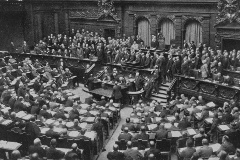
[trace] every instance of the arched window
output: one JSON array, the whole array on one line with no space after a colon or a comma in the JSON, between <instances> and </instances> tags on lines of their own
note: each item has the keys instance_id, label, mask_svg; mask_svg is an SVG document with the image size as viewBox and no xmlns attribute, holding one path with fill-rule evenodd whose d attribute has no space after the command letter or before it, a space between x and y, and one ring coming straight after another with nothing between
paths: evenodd
<instances>
[{"instance_id":1,"label":"arched window","mask_svg":"<svg viewBox=\"0 0 240 160\"><path fill-rule=\"evenodd\" d=\"M162 19L164 20L160 21L160 25L161 31L163 35L163 36L165 39L165 45L170 45L171 40L175 40L175 32L174 23L169 19Z\"/></svg>"},{"instance_id":2,"label":"arched window","mask_svg":"<svg viewBox=\"0 0 240 160\"><path fill-rule=\"evenodd\" d=\"M194 41L197 46L198 46L199 43L202 43L202 28L201 24L197 21L196 20L192 20L188 22L185 25L185 40L188 42Z\"/></svg>"},{"instance_id":3,"label":"arched window","mask_svg":"<svg viewBox=\"0 0 240 160\"><path fill-rule=\"evenodd\" d=\"M138 20L137 23L137 33L141 38L144 42L145 45L150 46L150 41L151 43L150 36L151 38L150 31L150 25L149 21L145 18L142 18Z\"/></svg>"}]
</instances>

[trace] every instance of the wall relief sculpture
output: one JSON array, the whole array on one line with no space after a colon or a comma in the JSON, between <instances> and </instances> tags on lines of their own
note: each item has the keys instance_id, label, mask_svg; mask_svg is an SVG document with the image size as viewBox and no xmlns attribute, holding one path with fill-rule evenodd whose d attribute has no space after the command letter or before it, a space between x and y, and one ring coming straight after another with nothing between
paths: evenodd
<instances>
[{"instance_id":1,"label":"wall relief sculpture","mask_svg":"<svg viewBox=\"0 0 240 160\"><path fill-rule=\"evenodd\" d=\"M239 4L238 0L219 0L217 8L218 8L218 14L217 18L216 25L221 24L219 23L229 22L231 23L235 21L239 23L240 23L240 17Z\"/></svg>"}]
</instances>

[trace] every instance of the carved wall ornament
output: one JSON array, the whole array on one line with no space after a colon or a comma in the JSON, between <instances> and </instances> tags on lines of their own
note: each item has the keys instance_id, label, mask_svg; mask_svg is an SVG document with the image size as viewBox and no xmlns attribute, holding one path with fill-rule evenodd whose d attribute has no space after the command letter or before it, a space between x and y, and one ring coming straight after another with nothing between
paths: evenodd
<instances>
[{"instance_id":1,"label":"carved wall ornament","mask_svg":"<svg viewBox=\"0 0 240 160\"><path fill-rule=\"evenodd\" d=\"M184 21L183 23L185 26L185 23L189 20L195 20L202 24L204 19L204 17L200 16L187 16L186 15L182 16L182 17Z\"/></svg>"},{"instance_id":2,"label":"carved wall ornament","mask_svg":"<svg viewBox=\"0 0 240 160\"><path fill-rule=\"evenodd\" d=\"M240 18L239 14L240 16L239 5L238 0L219 0L217 7L218 9L218 14L216 20L216 25L221 24L219 23L229 22L231 23L235 21L238 23L240 23Z\"/></svg>"},{"instance_id":3,"label":"carved wall ornament","mask_svg":"<svg viewBox=\"0 0 240 160\"><path fill-rule=\"evenodd\" d=\"M90 10L92 11L85 10L71 11L69 13L69 17L78 18L97 18L99 17L98 10L94 9Z\"/></svg>"},{"instance_id":4,"label":"carved wall ornament","mask_svg":"<svg viewBox=\"0 0 240 160\"><path fill-rule=\"evenodd\" d=\"M105 17L112 17L114 20L119 21L118 17L117 19L117 14L115 12L115 8L113 4L113 1L111 0L98 0L98 14L100 15L99 18L101 19Z\"/></svg>"},{"instance_id":5,"label":"carved wall ornament","mask_svg":"<svg viewBox=\"0 0 240 160\"><path fill-rule=\"evenodd\" d=\"M157 21L158 23L162 21L164 19L170 19L173 23L177 20L176 19L175 15L157 15Z\"/></svg>"}]
</instances>

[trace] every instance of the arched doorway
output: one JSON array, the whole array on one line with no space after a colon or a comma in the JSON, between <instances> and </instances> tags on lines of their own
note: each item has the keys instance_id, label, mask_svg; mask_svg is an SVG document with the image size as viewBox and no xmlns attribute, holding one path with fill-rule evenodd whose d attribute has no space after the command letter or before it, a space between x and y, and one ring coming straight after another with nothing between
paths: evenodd
<instances>
[{"instance_id":1,"label":"arched doorway","mask_svg":"<svg viewBox=\"0 0 240 160\"><path fill-rule=\"evenodd\" d=\"M196 20L190 20L186 22L184 26L184 32L186 32L182 34L184 34L184 40L186 40L186 42L190 42L194 41L195 45L198 46L200 42L201 44L202 42L202 25Z\"/></svg>"},{"instance_id":2,"label":"arched doorway","mask_svg":"<svg viewBox=\"0 0 240 160\"><path fill-rule=\"evenodd\" d=\"M165 45L169 45L171 44L171 40L175 40L175 30L174 23L172 22L173 21L167 18L165 18L161 20L158 25L158 29L160 30L162 34L165 39Z\"/></svg>"},{"instance_id":3,"label":"arched doorway","mask_svg":"<svg viewBox=\"0 0 240 160\"><path fill-rule=\"evenodd\" d=\"M151 39L150 30L150 24L147 18L141 18L137 20L137 35L139 35L144 42L144 43L146 46L150 46Z\"/></svg>"}]
</instances>

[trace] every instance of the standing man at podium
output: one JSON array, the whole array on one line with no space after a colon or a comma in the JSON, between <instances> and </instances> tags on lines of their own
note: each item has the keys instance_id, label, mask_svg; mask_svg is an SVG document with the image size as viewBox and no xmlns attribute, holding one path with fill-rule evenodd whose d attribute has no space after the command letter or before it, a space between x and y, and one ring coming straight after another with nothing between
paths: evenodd
<instances>
[{"instance_id":1,"label":"standing man at podium","mask_svg":"<svg viewBox=\"0 0 240 160\"><path fill-rule=\"evenodd\" d=\"M121 91L121 87L117 82L116 80L114 87L113 85L113 88L112 97L114 97L115 101L115 103L120 103L121 101L122 95Z\"/></svg>"},{"instance_id":2,"label":"standing man at podium","mask_svg":"<svg viewBox=\"0 0 240 160\"><path fill-rule=\"evenodd\" d=\"M142 77L140 76L138 70L136 73L135 81L135 85L136 91L138 91L142 89L143 87L144 81Z\"/></svg>"}]
</instances>

